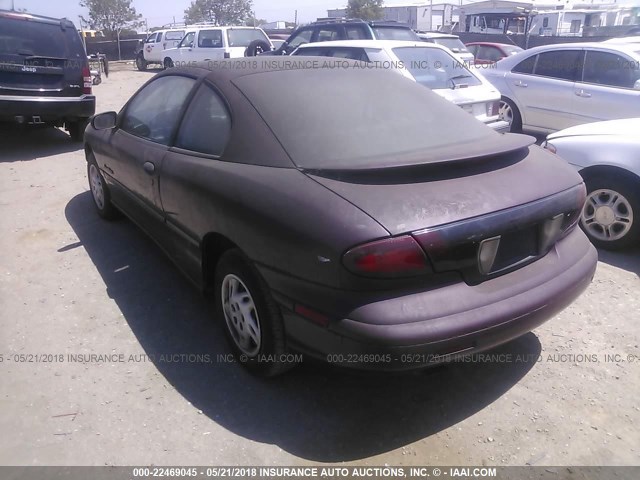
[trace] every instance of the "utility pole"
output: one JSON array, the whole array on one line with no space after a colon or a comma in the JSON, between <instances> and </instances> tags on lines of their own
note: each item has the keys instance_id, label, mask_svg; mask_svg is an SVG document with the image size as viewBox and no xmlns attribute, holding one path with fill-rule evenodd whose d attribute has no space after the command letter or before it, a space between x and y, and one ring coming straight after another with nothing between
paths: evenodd
<instances>
[{"instance_id":1,"label":"utility pole","mask_svg":"<svg viewBox=\"0 0 640 480\"><path fill-rule=\"evenodd\" d=\"M298 11L296 8L295 13L294 22L297 27L298 24Z\"/></svg>"}]
</instances>

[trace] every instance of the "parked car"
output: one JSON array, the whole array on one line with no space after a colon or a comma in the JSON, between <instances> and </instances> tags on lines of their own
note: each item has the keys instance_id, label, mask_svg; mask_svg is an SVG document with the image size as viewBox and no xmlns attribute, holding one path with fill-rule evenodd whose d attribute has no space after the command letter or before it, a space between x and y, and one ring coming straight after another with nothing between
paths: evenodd
<instances>
[{"instance_id":1,"label":"parked car","mask_svg":"<svg viewBox=\"0 0 640 480\"><path fill-rule=\"evenodd\" d=\"M492 64L502 59L523 51L523 49L516 45L490 42L473 42L465 44L465 45L474 58L474 65L483 65Z\"/></svg>"},{"instance_id":2,"label":"parked car","mask_svg":"<svg viewBox=\"0 0 640 480\"><path fill-rule=\"evenodd\" d=\"M164 58L163 54L164 50L176 47L185 35L185 28L168 29L160 30L150 33L143 42L142 49L136 54L136 69L143 71L151 64L164 65Z\"/></svg>"},{"instance_id":3,"label":"parked car","mask_svg":"<svg viewBox=\"0 0 640 480\"><path fill-rule=\"evenodd\" d=\"M483 74L502 94L501 116L511 124L511 131L526 130L541 133L548 133L584 123L622 118L636 117L640 115L640 47L632 45L619 45L592 42L550 45L533 48L511 56L496 63L494 68L484 69Z\"/></svg>"},{"instance_id":4,"label":"parked car","mask_svg":"<svg viewBox=\"0 0 640 480\"><path fill-rule=\"evenodd\" d=\"M82 40L72 22L66 19L58 19L11 11L0 10L0 122L9 122L24 125L44 125L65 127L74 141L81 141L89 118L95 113L95 98L92 94L92 81L88 60Z\"/></svg>"},{"instance_id":5,"label":"parked car","mask_svg":"<svg viewBox=\"0 0 640 480\"><path fill-rule=\"evenodd\" d=\"M201 290L213 296L217 316L240 363L261 374L276 374L291 366L285 354L292 349L340 365L361 368L396 369L416 368L493 347L530 331L573 301L591 281L597 262L596 250L576 225L585 199L585 186L575 170L535 144L530 136L495 133L446 100L398 74L362 68L363 63L346 60L353 68L315 68L327 58L307 57L293 69L291 56L262 62L231 61L215 70L171 68L149 80L119 111L95 115L85 137L90 189L98 214L109 219L119 210L143 228Z\"/></svg>"},{"instance_id":6,"label":"parked car","mask_svg":"<svg viewBox=\"0 0 640 480\"><path fill-rule=\"evenodd\" d=\"M640 244L640 135L640 118L591 123L574 127L551 134L547 138L544 147L566 160L579 171L585 182L587 189L587 200L581 216L580 224L590 239L596 246L607 249L616 249Z\"/></svg>"},{"instance_id":7,"label":"parked car","mask_svg":"<svg viewBox=\"0 0 640 480\"><path fill-rule=\"evenodd\" d=\"M429 88L439 95L457 105L496 131L503 132L509 130L509 124L499 118L500 93L476 70L472 71L463 64L447 49L438 45L421 42L411 42L380 40L346 40L342 41L313 43L300 46L292 55L319 56L354 59L372 63L374 67L393 70L418 83Z\"/></svg>"},{"instance_id":8,"label":"parked car","mask_svg":"<svg viewBox=\"0 0 640 480\"><path fill-rule=\"evenodd\" d=\"M186 66L232 58L254 56L274 48L269 38L261 28L240 26L228 26L222 27L208 26L187 27L185 36L175 48L164 50L162 54L165 68L177 66Z\"/></svg>"},{"instance_id":9,"label":"parked car","mask_svg":"<svg viewBox=\"0 0 640 480\"><path fill-rule=\"evenodd\" d=\"M444 47L450 50L468 66L474 64L474 56L467 48L458 36L439 32L418 32L418 36L422 41L436 44Z\"/></svg>"},{"instance_id":10,"label":"parked car","mask_svg":"<svg viewBox=\"0 0 640 480\"><path fill-rule=\"evenodd\" d=\"M390 40L420 41L420 39L408 24L390 21L365 21L358 19L329 19L315 22L299 27L293 31L289 38L277 49L261 55L289 55L299 46L309 43L343 40L358 40L367 39Z\"/></svg>"}]
</instances>

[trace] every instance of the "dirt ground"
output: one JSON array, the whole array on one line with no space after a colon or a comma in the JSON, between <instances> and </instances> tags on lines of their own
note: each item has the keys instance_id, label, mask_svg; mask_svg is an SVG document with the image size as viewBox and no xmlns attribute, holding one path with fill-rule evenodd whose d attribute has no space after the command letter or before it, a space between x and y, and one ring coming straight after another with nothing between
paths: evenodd
<instances>
[{"instance_id":1,"label":"dirt ground","mask_svg":"<svg viewBox=\"0 0 640 480\"><path fill-rule=\"evenodd\" d=\"M573 305L535 331L494 351L493 357L405 375L358 374L316 364L304 364L284 377L271 380L254 379L235 364L202 361L229 353L220 328L212 323L208 305L149 240L128 221L105 222L96 217L88 189L83 151L61 131L52 129L23 132L4 128L0 134L0 379L0 465L121 465L144 464L187 465L293 465L324 462L378 465L637 465L640 461L640 250L615 253L602 252L593 285ZM118 110L130 95L155 72L135 72L126 67L95 88L99 111Z\"/></svg>"}]
</instances>

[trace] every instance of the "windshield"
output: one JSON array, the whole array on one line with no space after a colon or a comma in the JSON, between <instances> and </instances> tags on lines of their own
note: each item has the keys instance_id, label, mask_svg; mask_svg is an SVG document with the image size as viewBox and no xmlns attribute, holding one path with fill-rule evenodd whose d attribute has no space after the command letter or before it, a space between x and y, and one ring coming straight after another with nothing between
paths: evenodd
<instances>
[{"instance_id":1,"label":"windshield","mask_svg":"<svg viewBox=\"0 0 640 480\"><path fill-rule=\"evenodd\" d=\"M393 52L411 74L417 83L432 89L456 88L464 85L469 87L483 84L461 61L441 49L424 47L398 47L393 49Z\"/></svg>"},{"instance_id":2,"label":"windshield","mask_svg":"<svg viewBox=\"0 0 640 480\"><path fill-rule=\"evenodd\" d=\"M73 28L62 29L59 25L30 21L11 19L0 17L0 55L20 55L26 57L44 57L68 59L73 58L78 58L84 55L84 49L78 34Z\"/></svg>"},{"instance_id":3,"label":"windshield","mask_svg":"<svg viewBox=\"0 0 640 480\"><path fill-rule=\"evenodd\" d=\"M375 39L382 40L399 40L416 41L420 41L420 38L412 30L408 28L404 28L393 26L374 26L372 28L375 35Z\"/></svg>"},{"instance_id":4,"label":"windshield","mask_svg":"<svg viewBox=\"0 0 640 480\"><path fill-rule=\"evenodd\" d=\"M505 53L510 56L518 53L523 51L523 49L517 46L505 45L503 45L502 48Z\"/></svg>"},{"instance_id":5,"label":"windshield","mask_svg":"<svg viewBox=\"0 0 640 480\"><path fill-rule=\"evenodd\" d=\"M399 75L379 69L368 69L366 63L326 59L327 68L295 69L295 62L306 64L315 61L307 57L299 57L285 70L241 76L233 82L246 96L272 130L296 165L302 168L355 168L362 166L388 165L403 155L415 155L421 163L429 162L433 149L447 150L453 145L473 145L475 141L495 139L499 142L500 136L460 108L427 89ZM323 60L318 60L320 66L324 65Z\"/></svg>"},{"instance_id":6,"label":"windshield","mask_svg":"<svg viewBox=\"0 0 640 480\"><path fill-rule=\"evenodd\" d=\"M433 42L437 44L445 47L456 53L465 52L469 51L459 38L434 38Z\"/></svg>"},{"instance_id":7,"label":"windshield","mask_svg":"<svg viewBox=\"0 0 640 480\"><path fill-rule=\"evenodd\" d=\"M250 43L256 40L260 40L265 42L269 45L269 40L266 36L261 30L255 29L229 29L228 32L228 39L230 47L248 47Z\"/></svg>"}]
</instances>

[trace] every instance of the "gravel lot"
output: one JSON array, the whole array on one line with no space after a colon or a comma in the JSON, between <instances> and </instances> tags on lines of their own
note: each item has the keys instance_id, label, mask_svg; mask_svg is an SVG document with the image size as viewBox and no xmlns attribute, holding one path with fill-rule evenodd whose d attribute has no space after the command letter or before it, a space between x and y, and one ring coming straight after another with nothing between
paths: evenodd
<instances>
[{"instance_id":1,"label":"gravel lot","mask_svg":"<svg viewBox=\"0 0 640 480\"><path fill-rule=\"evenodd\" d=\"M533 332L493 352L494 358L475 363L460 363L402 376L359 374L307 363L283 377L267 381L251 377L234 364L198 362L178 354L221 355L229 353L220 329L210 321L209 306L152 243L128 221L103 222L95 214L87 186L84 152L60 130L46 129L27 132L3 129L0 133L0 220L2 227L0 266L0 432L0 465L124 465L131 464L294 465L320 462L380 465L631 465L640 463L640 249L617 254L602 252L596 276L588 291L568 309ZM120 70L95 89L99 111L117 110L152 73ZM87 358L89 354L116 356L107 361Z\"/></svg>"}]
</instances>

